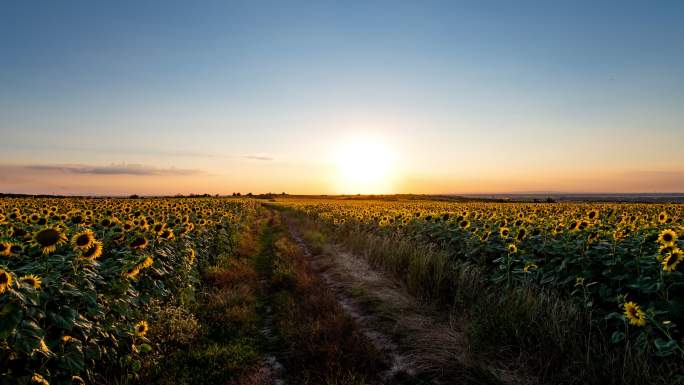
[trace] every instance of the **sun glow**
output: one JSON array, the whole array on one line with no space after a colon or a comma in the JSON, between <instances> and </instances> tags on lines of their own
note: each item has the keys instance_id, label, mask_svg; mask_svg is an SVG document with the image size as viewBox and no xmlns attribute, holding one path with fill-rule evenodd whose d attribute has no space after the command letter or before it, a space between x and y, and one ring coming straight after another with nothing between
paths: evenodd
<instances>
[{"instance_id":1,"label":"sun glow","mask_svg":"<svg viewBox=\"0 0 684 385\"><path fill-rule=\"evenodd\" d=\"M388 193L390 189L390 179L393 161L393 157L390 151L380 142L368 140L357 140L349 143L341 148L337 154L336 161L339 172L338 190L342 193Z\"/></svg>"}]
</instances>

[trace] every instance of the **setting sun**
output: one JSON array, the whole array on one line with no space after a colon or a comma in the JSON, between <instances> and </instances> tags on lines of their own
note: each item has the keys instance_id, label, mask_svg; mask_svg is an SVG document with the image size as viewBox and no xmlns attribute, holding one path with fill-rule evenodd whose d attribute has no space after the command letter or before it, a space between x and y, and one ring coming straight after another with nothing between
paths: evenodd
<instances>
[{"instance_id":1,"label":"setting sun","mask_svg":"<svg viewBox=\"0 0 684 385\"><path fill-rule=\"evenodd\" d=\"M383 144L378 141L366 140L357 140L349 143L340 148L336 158L336 162L340 176L338 189L345 193L379 193L384 192L388 189L390 176L392 169L392 161L393 157L390 151Z\"/></svg>"}]
</instances>

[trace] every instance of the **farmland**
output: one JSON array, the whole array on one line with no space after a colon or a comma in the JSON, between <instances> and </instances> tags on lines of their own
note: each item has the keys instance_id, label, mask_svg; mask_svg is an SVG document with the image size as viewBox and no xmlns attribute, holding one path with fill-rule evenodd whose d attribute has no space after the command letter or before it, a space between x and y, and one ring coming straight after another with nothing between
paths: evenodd
<instances>
[{"instance_id":1,"label":"farmland","mask_svg":"<svg viewBox=\"0 0 684 385\"><path fill-rule=\"evenodd\" d=\"M0 383L51 384L96 383L270 384L276 381L292 384L587 383L675 383L683 373L684 277L684 207L678 204L600 203L502 203L471 201L337 199L277 197L269 200L238 198L83 199L71 198L2 198L0 208Z\"/></svg>"}]
</instances>

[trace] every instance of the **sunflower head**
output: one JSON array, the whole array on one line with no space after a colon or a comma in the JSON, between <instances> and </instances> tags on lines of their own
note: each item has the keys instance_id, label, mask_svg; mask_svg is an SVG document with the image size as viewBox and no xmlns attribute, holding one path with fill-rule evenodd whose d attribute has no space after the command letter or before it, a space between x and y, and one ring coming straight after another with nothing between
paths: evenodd
<instances>
[{"instance_id":1,"label":"sunflower head","mask_svg":"<svg viewBox=\"0 0 684 385\"><path fill-rule=\"evenodd\" d=\"M20 278L19 280L20 282L29 286L35 289L39 289L41 285L42 279L36 275L30 274L29 275L25 275Z\"/></svg>"},{"instance_id":2,"label":"sunflower head","mask_svg":"<svg viewBox=\"0 0 684 385\"><path fill-rule=\"evenodd\" d=\"M658 222L662 224L666 223L668 218L668 216L666 212L661 212L658 216Z\"/></svg>"},{"instance_id":3,"label":"sunflower head","mask_svg":"<svg viewBox=\"0 0 684 385\"><path fill-rule=\"evenodd\" d=\"M1 268L0 269L0 294L4 292L9 288L12 286L12 275L7 271Z\"/></svg>"},{"instance_id":4,"label":"sunflower head","mask_svg":"<svg viewBox=\"0 0 684 385\"><path fill-rule=\"evenodd\" d=\"M162 223L158 223L153 226L152 231L157 235L162 235L162 234L165 229L166 225Z\"/></svg>"},{"instance_id":5,"label":"sunflower head","mask_svg":"<svg viewBox=\"0 0 684 385\"><path fill-rule=\"evenodd\" d=\"M147 268L153 265L154 261L152 257L151 256L147 256L143 261L138 264L138 267L141 269Z\"/></svg>"},{"instance_id":6,"label":"sunflower head","mask_svg":"<svg viewBox=\"0 0 684 385\"><path fill-rule=\"evenodd\" d=\"M12 244L9 242L0 242L0 256L9 256L13 253L11 253L11 248Z\"/></svg>"},{"instance_id":7,"label":"sunflower head","mask_svg":"<svg viewBox=\"0 0 684 385\"><path fill-rule=\"evenodd\" d=\"M140 272L140 270L137 266L133 266L133 267L123 272L122 276L128 279L129 279L137 277Z\"/></svg>"},{"instance_id":8,"label":"sunflower head","mask_svg":"<svg viewBox=\"0 0 684 385\"><path fill-rule=\"evenodd\" d=\"M41 375L37 373L33 373L35 374L31 377L31 383L35 384L44 385L49 385L49 382Z\"/></svg>"},{"instance_id":9,"label":"sunflower head","mask_svg":"<svg viewBox=\"0 0 684 385\"><path fill-rule=\"evenodd\" d=\"M161 232L160 237L164 239L171 240L175 238L174 232L170 229L166 228Z\"/></svg>"},{"instance_id":10,"label":"sunflower head","mask_svg":"<svg viewBox=\"0 0 684 385\"><path fill-rule=\"evenodd\" d=\"M628 302L623 305L624 314L628 321L630 325L641 326L646 326L646 317L644 312L639 305L634 302Z\"/></svg>"},{"instance_id":11,"label":"sunflower head","mask_svg":"<svg viewBox=\"0 0 684 385\"><path fill-rule=\"evenodd\" d=\"M95 236L92 230L87 229L73 235L71 239L71 243L75 251L83 251L89 249L95 241Z\"/></svg>"},{"instance_id":12,"label":"sunflower head","mask_svg":"<svg viewBox=\"0 0 684 385\"><path fill-rule=\"evenodd\" d=\"M684 259L684 251L678 248L674 247L671 252L668 253L663 259L661 263L663 270L667 272L671 272L675 270L680 262Z\"/></svg>"},{"instance_id":13,"label":"sunflower head","mask_svg":"<svg viewBox=\"0 0 684 385\"><path fill-rule=\"evenodd\" d=\"M594 242L595 241L599 238L599 233L594 231L589 234L587 241L590 243Z\"/></svg>"},{"instance_id":14,"label":"sunflower head","mask_svg":"<svg viewBox=\"0 0 684 385\"><path fill-rule=\"evenodd\" d=\"M24 251L24 247L21 245L16 243L12 243L10 247L10 253L14 255L19 255Z\"/></svg>"},{"instance_id":15,"label":"sunflower head","mask_svg":"<svg viewBox=\"0 0 684 385\"><path fill-rule=\"evenodd\" d=\"M103 248L102 242L98 241L99 240L94 240L91 244L91 245L88 249L81 251L81 257L88 260L94 260L100 256L101 256Z\"/></svg>"},{"instance_id":16,"label":"sunflower head","mask_svg":"<svg viewBox=\"0 0 684 385\"><path fill-rule=\"evenodd\" d=\"M516 245L514 244L510 244L507 246L509 253L516 253L517 251L518 250Z\"/></svg>"},{"instance_id":17,"label":"sunflower head","mask_svg":"<svg viewBox=\"0 0 684 385\"><path fill-rule=\"evenodd\" d=\"M660 243L663 245L669 245L673 244L677 240L677 236L676 232L671 229L665 229L659 234L658 241Z\"/></svg>"},{"instance_id":18,"label":"sunflower head","mask_svg":"<svg viewBox=\"0 0 684 385\"><path fill-rule=\"evenodd\" d=\"M510 230L506 227L501 227L499 231L500 235L505 238L510 234Z\"/></svg>"},{"instance_id":19,"label":"sunflower head","mask_svg":"<svg viewBox=\"0 0 684 385\"><path fill-rule=\"evenodd\" d=\"M148 246L148 241L145 237L141 236L137 236L129 245L132 249L137 249L141 250Z\"/></svg>"},{"instance_id":20,"label":"sunflower head","mask_svg":"<svg viewBox=\"0 0 684 385\"><path fill-rule=\"evenodd\" d=\"M148 323L145 321L139 321L134 327L134 332L136 336L143 337L145 336L149 329Z\"/></svg>"},{"instance_id":21,"label":"sunflower head","mask_svg":"<svg viewBox=\"0 0 684 385\"><path fill-rule=\"evenodd\" d=\"M189 248L187 250L186 248L186 253L189 264L193 264L196 257L195 249Z\"/></svg>"},{"instance_id":22,"label":"sunflower head","mask_svg":"<svg viewBox=\"0 0 684 385\"><path fill-rule=\"evenodd\" d=\"M524 228L520 228L518 231L516 238L519 241L523 240L525 238L526 234L526 229Z\"/></svg>"},{"instance_id":23,"label":"sunflower head","mask_svg":"<svg viewBox=\"0 0 684 385\"><path fill-rule=\"evenodd\" d=\"M524 272L526 273L530 273L532 269L533 270L539 269L538 268L538 266L536 264L528 262L529 263L526 263L523 269Z\"/></svg>"},{"instance_id":24,"label":"sunflower head","mask_svg":"<svg viewBox=\"0 0 684 385\"><path fill-rule=\"evenodd\" d=\"M33 239L38 246L41 250L43 254L47 254L51 253L55 251L58 245L63 244L67 239L65 235L56 228L46 228L35 233Z\"/></svg>"}]
</instances>

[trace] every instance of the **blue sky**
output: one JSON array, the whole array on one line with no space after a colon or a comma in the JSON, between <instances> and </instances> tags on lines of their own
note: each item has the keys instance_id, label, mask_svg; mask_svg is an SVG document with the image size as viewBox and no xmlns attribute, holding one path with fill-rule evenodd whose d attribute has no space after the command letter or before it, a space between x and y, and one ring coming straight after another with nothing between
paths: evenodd
<instances>
[{"instance_id":1,"label":"blue sky","mask_svg":"<svg viewBox=\"0 0 684 385\"><path fill-rule=\"evenodd\" d=\"M684 191L684 3L677 1L632 2L546 1L531 2L487 1L231 2L121 1L11 1L0 6L0 168L5 169L0 180L11 191L79 193L281 191L316 193L349 192L336 176L334 154L346 143L369 137L392 153L392 171L382 189L386 192L633 191ZM354 186L371 190L378 186Z\"/></svg>"}]
</instances>

